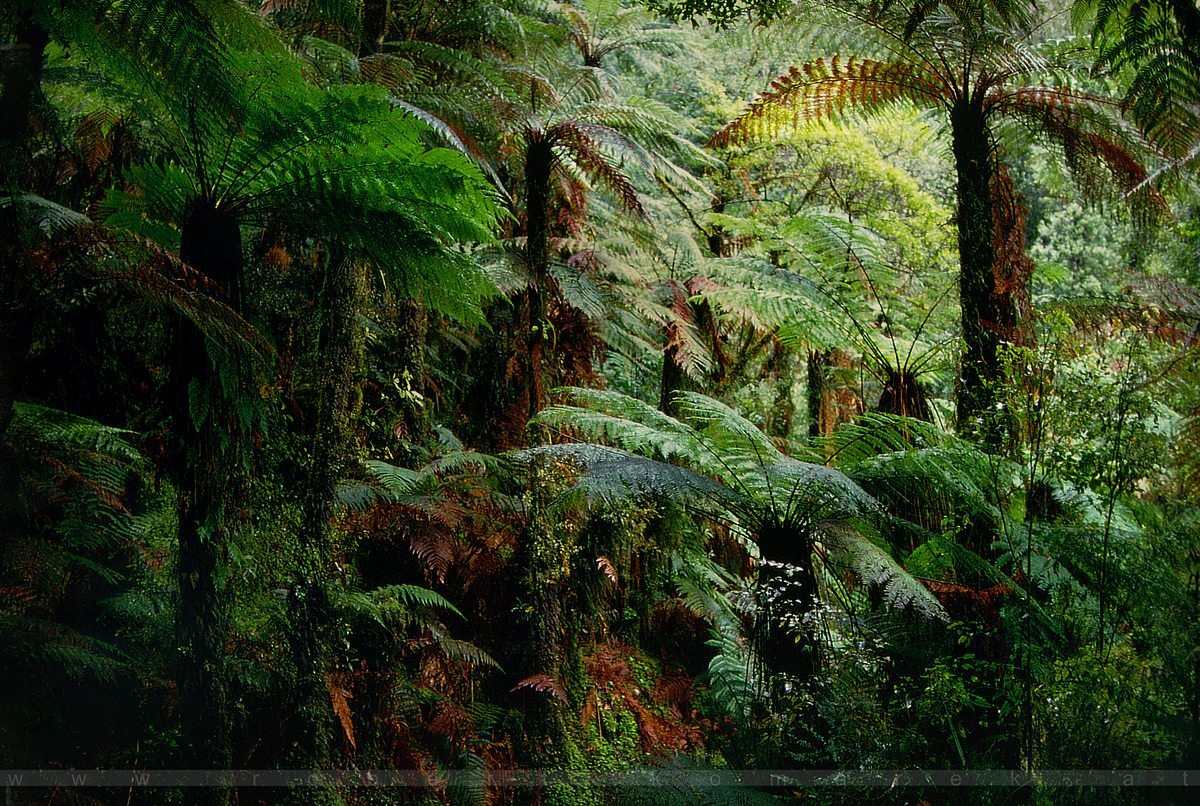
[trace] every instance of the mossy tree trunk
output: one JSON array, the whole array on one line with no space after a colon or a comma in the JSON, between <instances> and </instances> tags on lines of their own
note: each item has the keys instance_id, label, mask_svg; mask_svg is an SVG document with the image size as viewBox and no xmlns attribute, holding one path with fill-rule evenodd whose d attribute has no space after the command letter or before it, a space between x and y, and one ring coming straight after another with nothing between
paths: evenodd
<instances>
[{"instance_id":1,"label":"mossy tree trunk","mask_svg":"<svg viewBox=\"0 0 1200 806\"><path fill-rule=\"evenodd\" d=\"M667 344L663 351L663 359L661 376L659 410L671 417L678 417L677 394L686 388L687 377L680 360L680 343L675 331L680 326L675 323L669 323L666 329L666 336Z\"/></svg>"},{"instance_id":2,"label":"mossy tree trunk","mask_svg":"<svg viewBox=\"0 0 1200 806\"><path fill-rule=\"evenodd\" d=\"M396 357L399 368L399 376L405 395L401 402L400 427L403 438L418 447L427 441L429 429L428 419L425 352L428 333L428 314L425 306L420 299L403 298L395 301L392 319L395 335Z\"/></svg>"},{"instance_id":3,"label":"mossy tree trunk","mask_svg":"<svg viewBox=\"0 0 1200 806\"><path fill-rule=\"evenodd\" d=\"M764 376L771 380L774 386L774 394L771 407L764 430L770 437L785 438L791 435L796 406L792 396L792 354L787 345L778 339L773 339L771 346L771 351L764 367Z\"/></svg>"},{"instance_id":4,"label":"mossy tree trunk","mask_svg":"<svg viewBox=\"0 0 1200 806\"><path fill-rule=\"evenodd\" d=\"M813 541L805 528L767 519L760 525L756 539L760 555L757 585L759 607L755 629L757 647L764 672L772 676L783 674L803 682L810 678L818 666L817 646L810 629L803 624L803 618L813 610L818 598L817 578L813 566Z\"/></svg>"},{"instance_id":5,"label":"mossy tree trunk","mask_svg":"<svg viewBox=\"0 0 1200 806\"><path fill-rule=\"evenodd\" d=\"M363 31L363 41L359 56L367 56L381 51L386 40L391 16L390 0L363 0L362 6L361 19Z\"/></svg>"},{"instance_id":6,"label":"mossy tree trunk","mask_svg":"<svg viewBox=\"0 0 1200 806\"><path fill-rule=\"evenodd\" d=\"M526 499L527 523L517 567L521 569L520 601L527 616L520 670L525 708L523 747L527 755L526 762L534 769L586 769L588 765L572 726L577 709L570 706L571 681L583 666L578 647L571 640L576 631L569 623L565 603L570 591L570 569L576 541L575 527L554 514L555 500L567 483L551 461L531 464ZM594 801L588 788L552 787L527 794L534 803L567 803L586 806Z\"/></svg>"},{"instance_id":7,"label":"mossy tree trunk","mask_svg":"<svg viewBox=\"0 0 1200 806\"><path fill-rule=\"evenodd\" d=\"M297 545L297 582L290 602L291 650L296 672L294 721L291 727L299 769L330 769L339 766L334 763L335 737L343 730L333 709L331 694L334 652L331 628L334 621L330 592L338 582L334 569L334 526L337 513L337 485L349 469L353 454L352 418L354 393L364 344L355 318L363 297L363 275L359 263L337 252L330 256L319 306L320 325L318 351L320 358L318 411L311 443L309 472ZM299 794L304 802L328 802L335 798L331 792L312 789ZM345 733L346 741L352 741L352 733Z\"/></svg>"}]
</instances>

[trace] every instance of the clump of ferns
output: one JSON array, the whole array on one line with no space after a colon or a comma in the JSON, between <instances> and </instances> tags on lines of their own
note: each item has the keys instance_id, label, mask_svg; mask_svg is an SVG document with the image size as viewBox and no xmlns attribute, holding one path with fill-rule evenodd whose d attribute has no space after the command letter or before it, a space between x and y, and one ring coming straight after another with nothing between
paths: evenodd
<instances>
[{"instance_id":1,"label":"clump of ferns","mask_svg":"<svg viewBox=\"0 0 1200 806\"><path fill-rule=\"evenodd\" d=\"M442 454L416 471L371 459L364 464L368 480L344 484L340 491L341 501L350 508L352 528L364 535L361 539L404 542L419 563L427 587L410 584L385 584L369 591L347 593L344 604L362 630L386 639L381 644L392 648L379 662L385 667L406 657L414 660L419 685L457 691L467 700L473 696L472 670L500 668L497 662L485 649L454 634L471 634L481 615L478 604L493 586L496 567L503 568L501 546L495 541L504 539L505 529L493 529L487 539L474 520L486 518L503 496L487 487L487 477L501 465L496 458L466 450L448 434L442 433Z\"/></svg>"}]
</instances>

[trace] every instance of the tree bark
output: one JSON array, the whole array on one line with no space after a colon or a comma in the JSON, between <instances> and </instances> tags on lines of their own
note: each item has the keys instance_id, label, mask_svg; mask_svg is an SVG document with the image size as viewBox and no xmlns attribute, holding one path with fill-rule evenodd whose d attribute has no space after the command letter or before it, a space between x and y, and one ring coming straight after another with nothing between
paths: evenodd
<instances>
[{"instance_id":1,"label":"tree bark","mask_svg":"<svg viewBox=\"0 0 1200 806\"><path fill-rule=\"evenodd\" d=\"M400 369L401 382L405 387L406 397L402 400L401 421L404 439L413 444L419 446L426 442L429 429L427 411L425 356L428 327L427 311L421 300L408 298L396 300L393 320L396 337L396 353Z\"/></svg>"},{"instance_id":2,"label":"tree bark","mask_svg":"<svg viewBox=\"0 0 1200 806\"><path fill-rule=\"evenodd\" d=\"M360 50L359 56L368 56L381 51L387 38L390 18L390 0L364 0L361 18L363 30L363 44Z\"/></svg>"},{"instance_id":3,"label":"tree bark","mask_svg":"<svg viewBox=\"0 0 1200 806\"><path fill-rule=\"evenodd\" d=\"M816 670L818 665L817 646L811 630L802 624L802 620L814 607L818 598L817 580L813 567L813 544L811 538L800 529L768 520L760 526L756 539L760 556L756 593L759 603L755 627L757 648L764 671L773 677L783 673L802 682L808 680Z\"/></svg>"},{"instance_id":4,"label":"tree bark","mask_svg":"<svg viewBox=\"0 0 1200 806\"><path fill-rule=\"evenodd\" d=\"M674 396L685 388L686 376L679 362L679 344L674 333L677 324L669 323L666 330L667 345L664 349L661 377L659 410L671 417L678 417L678 406Z\"/></svg>"},{"instance_id":5,"label":"tree bark","mask_svg":"<svg viewBox=\"0 0 1200 806\"><path fill-rule=\"evenodd\" d=\"M991 135L980 99L967 97L956 102L951 111L951 128L957 180L960 275L959 279L963 349L957 397L957 433L974 439L986 448L999 448L1004 440L996 406L1000 399L1002 376L999 339L996 329L1001 319L994 274L995 252L993 241L994 221L991 203L992 162Z\"/></svg>"},{"instance_id":6,"label":"tree bark","mask_svg":"<svg viewBox=\"0 0 1200 806\"><path fill-rule=\"evenodd\" d=\"M27 138L29 130L29 118L40 90L40 83L44 62L44 51L49 42L48 32L31 17L26 8L14 27L15 41L2 61L3 88L0 92L0 107L4 112L0 117L0 154L6 165L6 169L16 147ZM5 176L5 188L10 186L11 177Z\"/></svg>"}]
</instances>

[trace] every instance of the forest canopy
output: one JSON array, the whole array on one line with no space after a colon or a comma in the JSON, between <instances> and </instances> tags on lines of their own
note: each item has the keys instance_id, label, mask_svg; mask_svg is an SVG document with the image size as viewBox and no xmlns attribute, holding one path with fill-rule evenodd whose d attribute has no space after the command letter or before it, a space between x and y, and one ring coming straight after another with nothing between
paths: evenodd
<instances>
[{"instance_id":1,"label":"forest canopy","mask_svg":"<svg viewBox=\"0 0 1200 806\"><path fill-rule=\"evenodd\" d=\"M1180 796L1200 756L1200 12L1189 0L862 2L858 0L7 0L0 12L0 752L6 803L419 804L1160 803Z\"/></svg>"}]
</instances>

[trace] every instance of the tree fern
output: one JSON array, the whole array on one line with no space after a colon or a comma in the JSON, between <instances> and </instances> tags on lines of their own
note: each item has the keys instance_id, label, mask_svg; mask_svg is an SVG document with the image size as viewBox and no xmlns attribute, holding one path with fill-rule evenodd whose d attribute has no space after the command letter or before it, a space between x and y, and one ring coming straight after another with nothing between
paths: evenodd
<instances>
[{"instance_id":1,"label":"tree fern","mask_svg":"<svg viewBox=\"0 0 1200 806\"><path fill-rule=\"evenodd\" d=\"M648 454L643 456L600 445L574 443L549 445L520 452L518 460L569 460L581 469L575 488L603 502L653 495L684 503L707 517L720 519L734 528L758 556L757 586L759 606L755 613L754 648L767 673L793 673L803 679L812 671L814 640L803 620L817 604L818 585L815 561L860 573L883 590L889 604L899 608L911 607L926 616L947 619L937 600L883 551L849 526L848 520L876 518L879 508L875 499L839 470L793 459L782 454L757 428L723 404L700 395L680 395L681 420L669 417L641 402L610 392L567 390L578 405L549 407L534 421L574 435L611 442Z\"/></svg>"},{"instance_id":2,"label":"tree fern","mask_svg":"<svg viewBox=\"0 0 1200 806\"><path fill-rule=\"evenodd\" d=\"M944 608L932 593L915 579L884 550L869 540L850 524L838 521L822 521L816 526L821 535L821 544L828 553L831 567L835 569L846 568L868 585L878 586L887 604L898 611L912 608L927 618L949 621L949 617Z\"/></svg>"},{"instance_id":3,"label":"tree fern","mask_svg":"<svg viewBox=\"0 0 1200 806\"><path fill-rule=\"evenodd\" d=\"M496 202L479 170L459 154L427 149L420 139L421 125L395 108L381 89L366 87L335 87L323 90L307 86L295 66L282 59L244 59L238 64L250 98L246 120L239 130L227 131L210 110L181 108L173 99L162 99L174 121L196 121L173 134L181 161L137 168L131 175L136 192L114 192L108 204L117 212L113 223L139 228L147 221L159 221L181 228L191 199L202 199L247 224L284 219L341 241L393 273L408 294L428 294L428 303L459 317L478 317L481 297L490 287L465 253L448 247L453 243L487 241L495 224Z\"/></svg>"},{"instance_id":4,"label":"tree fern","mask_svg":"<svg viewBox=\"0 0 1200 806\"><path fill-rule=\"evenodd\" d=\"M5 733L15 738L11 752L24 752L40 743L25 735L32 725L53 724L73 738L77 733L80 715L62 713L60 684L66 680L83 692L93 689L114 693L113 684L138 676L126 643L112 636L94 602L118 592L127 582L129 569L121 559L144 541L145 523L131 513L130 489L143 458L127 441L127 433L63 411L18 402L0 450L2 454L0 496L0 675L13 699L1 720Z\"/></svg>"},{"instance_id":5,"label":"tree fern","mask_svg":"<svg viewBox=\"0 0 1200 806\"><path fill-rule=\"evenodd\" d=\"M961 434L976 433L994 448L999 447L1005 424L991 417L1000 387L1000 342L1024 343L1029 340L1029 281L1033 265L1025 255L1012 187L1004 170L997 137L1006 118L1041 121L1036 131L1043 139L1062 146L1069 166L1081 168L1086 179L1099 165L1120 189L1131 190L1146 174L1104 101L1066 87L1041 83L1050 63L1029 42L1029 17L1020 3L921 3L913 7L859 3L855 0L826 0L818 6L861 33L865 50L875 47L887 53L885 58L818 59L790 69L711 139L710 146L723 146L770 137L782 128L806 121L874 111L903 102L938 110L950 125L958 181L959 283L963 345L957 412Z\"/></svg>"}]
</instances>

